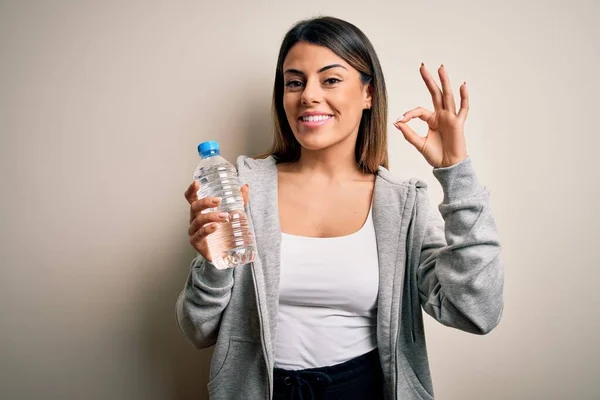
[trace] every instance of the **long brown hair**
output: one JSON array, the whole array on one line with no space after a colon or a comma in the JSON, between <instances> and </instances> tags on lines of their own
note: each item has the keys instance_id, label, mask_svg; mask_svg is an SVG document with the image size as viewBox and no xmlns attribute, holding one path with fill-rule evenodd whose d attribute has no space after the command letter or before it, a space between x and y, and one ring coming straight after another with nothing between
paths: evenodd
<instances>
[{"instance_id":1,"label":"long brown hair","mask_svg":"<svg viewBox=\"0 0 600 400\"><path fill-rule=\"evenodd\" d=\"M263 158L272 155L280 162L296 162L300 157L301 146L295 138L287 119L283 106L284 83L283 70L283 63L290 49L299 42L313 44L326 47L343 59L359 72L363 84L371 84L373 89L371 108L363 111L358 134L355 153L357 165L364 172L376 173L379 166L388 167L387 130L387 94L382 70L376 53L370 41L362 31L353 24L337 18L327 16L298 21L286 34L281 45L277 63L272 102L272 116L274 124L274 140L269 152L256 157Z\"/></svg>"}]
</instances>

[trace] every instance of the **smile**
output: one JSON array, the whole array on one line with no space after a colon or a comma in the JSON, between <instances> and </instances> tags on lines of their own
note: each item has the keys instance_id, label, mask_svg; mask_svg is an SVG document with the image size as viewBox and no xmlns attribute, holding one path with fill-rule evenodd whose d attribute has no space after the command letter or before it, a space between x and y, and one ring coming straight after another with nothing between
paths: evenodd
<instances>
[{"instance_id":1,"label":"smile","mask_svg":"<svg viewBox=\"0 0 600 400\"><path fill-rule=\"evenodd\" d=\"M302 126L305 126L310 128L319 127L323 125L333 118L333 116L331 115L316 115L312 116L308 116L300 117L299 120Z\"/></svg>"},{"instance_id":2,"label":"smile","mask_svg":"<svg viewBox=\"0 0 600 400\"><path fill-rule=\"evenodd\" d=\"M332 117L331 115L314 115L312 116L305 116L301 117L301 120L307 122L312 122L323 121Z\"/></svg>"}]
</instances>

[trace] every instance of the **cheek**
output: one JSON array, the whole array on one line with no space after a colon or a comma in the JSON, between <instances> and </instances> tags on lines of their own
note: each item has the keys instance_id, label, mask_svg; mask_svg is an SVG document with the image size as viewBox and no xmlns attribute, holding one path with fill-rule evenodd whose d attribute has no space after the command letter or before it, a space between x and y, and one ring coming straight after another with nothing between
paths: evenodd
<instances>
[{"instance_id":1,"label":"cheek","mask_svg":"<svg viewBox=\"0 0 600 400\"><path fill-rule=\"evenodd\" d=\"M331 98L331 104L341 115L341 122L344 124L349 124L354 125L362 116L363 103L359 94L352 92L344 92L334 98Z\"/></svg>"},{"instance_id":2,"label":"cheek","mask_svg":"<svg viewBox=\"0 0 600 400\"><path fill-rule=\"evenodd\" d=\"M286 114L286 116L288 120L293 119L293 115L297 114L296 107L296 102L292 95L284 95L283 98L283 107Z\"/></svg>"}]
</instances>

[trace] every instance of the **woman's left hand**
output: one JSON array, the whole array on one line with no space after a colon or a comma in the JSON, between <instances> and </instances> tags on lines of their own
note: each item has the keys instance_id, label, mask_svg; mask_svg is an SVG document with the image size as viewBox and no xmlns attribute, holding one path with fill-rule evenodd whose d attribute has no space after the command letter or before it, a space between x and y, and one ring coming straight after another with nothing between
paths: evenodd
<instances>
[{"instance_id":1,"label":"woman's left hand","mask_svg":"<svg viewBox=\"0 0 600 400\"><path fill-rule=\"evenodd\" d=\"M461 103L460 110L456 112L456 106L447 71L443 65L438 70L442 87L440 88L424 65L422 64L420 70L421 75L432 97L434 108L433 112L422 107L418 107L406 113L394 124L403 134L406 140L416 147L419 152L423 155L429 164L435 168L449 167L458 163L467 158L467 153L464 132L464 124L467 117L469 106L469 101L466 82L461 85L460 90ZM414 118L418 118L426 122L429 128L427 135L423 137L415 132L406 124Z\"/></svg>"}]
</instances>

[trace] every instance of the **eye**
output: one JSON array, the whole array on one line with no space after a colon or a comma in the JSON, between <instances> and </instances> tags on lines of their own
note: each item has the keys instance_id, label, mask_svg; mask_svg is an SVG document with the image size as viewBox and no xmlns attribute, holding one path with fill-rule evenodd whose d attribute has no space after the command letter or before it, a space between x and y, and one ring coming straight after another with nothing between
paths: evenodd
<instances>
[{"instance_id":1,"label":"eye","mask_svg":"<svg viewBox=\"0 0 600 400\"><path fill-rule=\"evenodd\" d=\"M285 86L291 88L298 88L302 86L304 84L300 81L296 80L292 80L285 83Z\"/></svg>"},{"instance_id":2,"label":"eye","mask_svg":"<svg viewBox=\"0 0 600 400\"><path fill-rule=\"evenodd\" d=\"M327 83L331 85L341 82L341 80L336 78L329 78L325 80L325 83Z\"/></svg>"}]
</instances>

